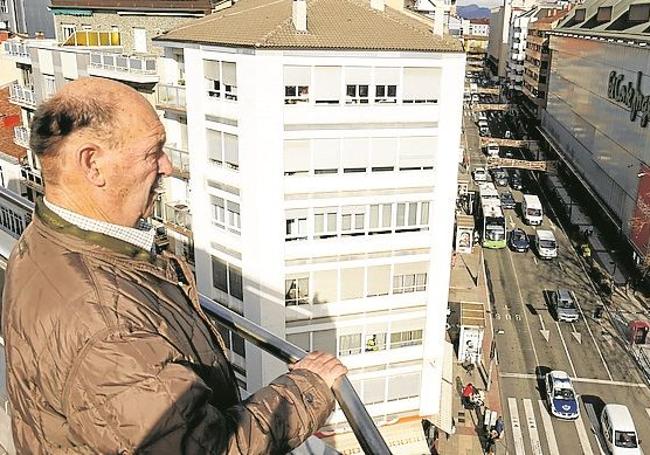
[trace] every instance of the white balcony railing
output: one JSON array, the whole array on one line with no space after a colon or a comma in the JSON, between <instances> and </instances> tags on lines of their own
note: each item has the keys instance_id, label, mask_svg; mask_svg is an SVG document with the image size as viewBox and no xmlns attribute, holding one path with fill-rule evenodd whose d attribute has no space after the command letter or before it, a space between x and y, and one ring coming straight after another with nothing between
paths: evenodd
<instances>
[{"instance_id":1,"label":"white balcony railing","mask_svg":"<svg viewBox=\"0 0 650 455\"><path fill-rule=\"evenodd\" d=\"M165 203L164 218L165 224L172 228L179 228L183 230L191 231L192 227L192 217L188 206L186 202Z\"/></svg>"},{"instance_id":2,"label":"white balcony railing","mask_svg":"<svg viewBox=\"0 0 650 455\"><path fill-rule=\"evenodd\" d=\"M169 109L186 110L186 91L184 86L171 85L165 84L159 84L157 87L157 103L160 107Z\"/></svg>"},{"instance_id":3,"label":"white balcony railing","mask_svg":"<svg viewBox=\"0 0 650 455\"><path fill-rule=\"evenodd\" d=\"M18 82L15 82L10 85L9 90L9 100L13 103L29 107L36 107L35 93L33 88L29 87L25 87L21 86Z\"/></svg>"},{"instance_id":4,"label":"white balcony railing","mask_svg":"<svg viewBox=\"0 0 650 455\"><path fill-rule=\"evenodd\" d=\"M22 166L21 169L21 177L24 183L28 186L35 189L40 192L44 191L43 190L43 181L39 171L37 171L28 166Z\"/></svg>"},{"instance_id":5,"label":"white balcony railing","mask_svg":"<svg viewBox=\"0 0 650 455\"><path fill-rule=\"evenodd\" d=\"M189 176L189 155L187 151L177 147L174 145L165 145L164 150L167 154L172 164L173 169L175 174L183 178L187 179Z\"/></svg>"},{"instance_id":6,"label":"white balcony railing","mask_svg":"<svg viewBox=\"0 0 650 455\"><path fill-rule=\"evenodd\" d=\"M99 76L106 75L125 80L147 83L154 83L158 81L157 66L157 57L153 56L128 56L106 51L91 51L90 56L89 74Z\"/></svg>"},{"instance_id":7,"label":"white balcony railing","mask_svg":"<svg viewBox=\"0 0 650 455\"><path fill-rule=\"evenodd\" d=\"M28 46L24 43L19 41L8 40L3 43L3 46L5 54L12 58L27 59L31 59Z\"/></svg>"},{"instance_id":8,"label":"white balcony railing","mask_svg":"<svg viewBox=\"0 0 650 455\"><path fill-rule=\"evenodd\" d=\"M29 148L29 143L30 135L28 129L22 126L15 126L14 129L14 143L22 147Z\"/></svg>"}]
</instances>

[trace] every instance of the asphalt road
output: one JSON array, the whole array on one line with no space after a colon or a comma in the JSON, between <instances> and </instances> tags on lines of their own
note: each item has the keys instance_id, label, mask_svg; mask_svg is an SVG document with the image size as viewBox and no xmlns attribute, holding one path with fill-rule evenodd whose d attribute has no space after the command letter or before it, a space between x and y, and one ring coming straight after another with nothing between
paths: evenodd
<instances>
[{"instance_id":1,"label":"asphalt road","mask_svg":"<svg viewBox=\"0 0 650 455\"><path fill-rule=\"evenodd\" d=\"M551 261L544 261L537 258L534 252L516 253L507 249L483 251L498 355L502 407L506 424L506 437L497 444L497 452L519 455L596 454L607 453L600 435L599 417L602 407L608 403L620 403L629 406L645 452L650 454L650 391L643 385L641 376L632 360L621 346L615 329L607 319L597 321L592 318L595 308L601 303L567 237L542 191L533 179L529 179L525 192L539 195L544 205L545 218L542 228L553 230L559 245L559 257ZM538 381L539 376L551 370L565 370L573 379L576 392L580 395L581 415L577 421L563 421L550 416L544 401L544 389ZM557 322L548 308L548 294L559 287L573 290L581 311L581 320L572 324ZM485 156L478 146L478 133L471 114L467 111L463 120L472 169L485 163ZM515 227L523 228L530 236L536 229L523 224L520 209L523 193L500 187L499 191L511 191L517 203L516 210L504 210L508 231ZM504 137L505 129L512 129L504 120L504 113L495 113L488 119L493 137Z\"/></svg>"}]
</instances>

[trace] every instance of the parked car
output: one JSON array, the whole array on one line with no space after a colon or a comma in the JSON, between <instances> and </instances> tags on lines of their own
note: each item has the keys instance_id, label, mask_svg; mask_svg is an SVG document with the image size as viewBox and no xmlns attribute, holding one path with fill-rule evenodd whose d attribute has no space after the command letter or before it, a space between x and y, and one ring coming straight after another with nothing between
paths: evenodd
<instances>
[{"instance_id":1,"label":"parked car","mask_svg":"<svg viewBox=\"0 0 650 455\"><path fill-rule=\"evenodd\" d=\"M530 241L527 234L522 228L516 228L511 231L510 236L510 245L511 249L515 251L524 253L528 251L530 247Z\"/></svg>"},{"instance_id":2,"label":"parked car","mask_svg":"<svg viewBox=\"0 0 650 455\"><path fill-rule=\"evenodd\" d=\"M511 188L515 189L520 191L523 190L523 185L522 178L521 174L519 170L512 170L509 175L510 179L510 184Z\"/></svg>"},{"instance_id":3,"label":"parked car","mask_svg":"<svg viewBox=\"0 0 650 455\"><path fill-rule=\"evenodd\" d=\"M642 455L643 453L640 447L641 442L638 438L638 434L635 427L630 411L626 406L618 404L607 404L603 409L600 420L601 428L607 447L612 455Z\"/></svg>"},{"instance_id":4,"label":"parked car","mask_svg":"<svg viewBox=\"0 0 650 455\"><path fill-rule=\"evenodd\" d=\"M479 182L484 182L488 180L488 177L486 169L482 167L477 167L479 168L475 168L472 174L474 181Z\"/></svg>"},{"instance_id":5,"label":"parked car","mask_svg":"<svg viewBox=\"0 0 650 455\"><path fill-rule=\"evenodd\" d=\"M480 126L479 131L480 136L490 137L491 133L488 127L481 127Z\"/></svg>"},{"instance_id":6,"label":"parked car","mask_svg":"<svg viewBox=\"0 0 650 455\"><path fill-rule=\"evenodd\" d=\"M580 316L578 308L572 292L567 289L560 288L553 292L551 296L551 308L559 322L576 322Z\"/></svg>"},{"instance_id":7,"label":"parked car","mask_svg":"<svg viewBox=\"0 0 650 455\"><path fill-rule=\"evenodd\" d=\"M497 168L493 170L492 171L492 177L495 184L500 187L506 187L508 184L508 175L506 171L503 169Z\"/></svg>"},{"instance_id":8,"label":"parked car","mask_svg":"<svg viewBox=\"0 0 650 455\"><path fill-rule=\"evenodd\" d=\"M485 149L487 156L492 157L498 157L499 155L500 148L498 144L496 143L488 143Z\"/></svg>"},{"instance_id":9,"label":"parked car","mask_svg":"<svg viewBox=\"0 0 650 455\"><path fill-rule=\"evenodd\" d=\"M504 209L515 209L516 205L516 202L511 192L510 191L506 191L501 193L500 194L501 207Z\"/></svg>"},{"instance_id":10,"label":"parked car","mask_svg":"<svg viewBox=\"0 0 650 455\"><path fill-rule=\"evenodd\" d=\"M478 103L480 99L479 98L478 94L474 93L472 96L471 102L472 101L474 103Z\"/></svg>"},{"instance_id":11,"label":"parked car","mask_svg":"<svg viewBox=\"0 0 650 455\"><path fill-rule=\"evenodd\" d=\"M579 418L580 412L576 393L573 387L572 382L568 374L563 371L555 370L546 374L545 381L546 400L551 414L556 417L561 419L572 420Z\"/></svg>"},{"instance_id":12,"label":"parked car","mask_svg":"<svg viewBox=\"0 0 650 455\"><path fill-rule=\"evenodd\" d=\"M505 134L505 138L507 139L511 139L512 138L512 134L510 130L506 130Z\"/></svg>"}]
</instances>

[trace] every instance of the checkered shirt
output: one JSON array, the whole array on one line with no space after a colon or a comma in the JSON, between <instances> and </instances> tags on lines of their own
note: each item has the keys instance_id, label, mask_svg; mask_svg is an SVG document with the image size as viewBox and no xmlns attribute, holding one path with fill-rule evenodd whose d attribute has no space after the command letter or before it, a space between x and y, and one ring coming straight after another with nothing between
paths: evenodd
<instances>
[{"instance_id":1,"label":"checkered shirt","mask_svg":"<svg viewBox=\"0 0 650 455\"><path fill-rule=\"evenodd\" d=\"M138 226L135 228L126 227L86 217L56 205L48 201L44 198L43 200L46 206L66 221L84 230L104 234L109 236L129 243L147 251L153 251L155 233L155 229L143 219L138 222Z\"/></svg>"}]
</instances>

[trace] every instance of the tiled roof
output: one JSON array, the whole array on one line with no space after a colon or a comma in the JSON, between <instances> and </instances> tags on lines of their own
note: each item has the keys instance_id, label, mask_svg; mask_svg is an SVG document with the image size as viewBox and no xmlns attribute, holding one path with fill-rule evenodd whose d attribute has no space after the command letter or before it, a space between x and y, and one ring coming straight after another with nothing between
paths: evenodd
<instances>
[{"instance_id":1,"label":"tiled roof","mask_svg":"<svg viewBox=\"0 0 650 455\"><path fill-rule=\"evenodd\" d=\"M595 36L610 39L623 40L635 42L650 42L650 20L636 21L630 21L628 14L631 5L640 5L646 3L636 0L588 0L583 4L577 5L559 27L555 31L562 33L568 33L587 36ZM598 11L600 7L612 7L610 20L598 21ZM577 20L576 12L584 9L585 17L582 21Z\"/></svg>"},{"instance_id":2,"label":"tiled roof","mask_svg":"<svg viewBox=\"0 0 650 455\"><path fill-rule=\"evenodd\" d=\"M0 152L18 159L20 159L26 155L26 149L15 144L14 141L14 132L12 122L4 121L9 117L16 116L20 116L20 108L14 105L9 102L9 88L0 89Z\"/></svg>"},{"instance_id":3,"label":"tiled roof","mask_svg":"<svg viewBox=\"0 0 650 455\"><path fill-rule=\"evenodd\" d=\"M287 49L336 49L391 50L445 52L463 52L462 45L459 41L449 36L437 36L432 33L431 25L388 7L383 12L370 8L370 0L307 0L307 32L297 32L292 23L292 0L239 0L235 5L175 29L155 39L160 40L223 45L224 46Z\"/></svg>"}]
</instances>

